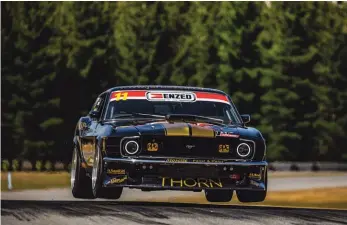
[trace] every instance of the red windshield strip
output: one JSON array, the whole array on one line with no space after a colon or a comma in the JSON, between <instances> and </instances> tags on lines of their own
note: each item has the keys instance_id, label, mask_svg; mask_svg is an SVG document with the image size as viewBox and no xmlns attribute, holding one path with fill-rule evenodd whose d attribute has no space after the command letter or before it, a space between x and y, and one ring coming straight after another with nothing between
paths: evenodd
<instances>
[{"instance_id":1,"label":"red windshield strip","mask_svg":"<svg viewBox=\"0 0 347 225\"><path fill-rule=\"evenodd\" d=\"M207 99L216 100L220 100L228 102L228 100L227 96L220 94L216 93L204 92L195 92L195 93L197 97L197 99Z\"/></svg>"},{"instance_id":2,"label":"red windshield strip","mask_svg":"<svg viewBox=\"0 0 347 225\"><path fill-rule=\"evenodd\" d=\"M117 99L118 98L123 98L125 93L127 95L126 99L132 100L133 99L146 99L146 93L148 92L155 92L155 95L154 93L152 94L152 98L162 98L161 91L159 90L121 90L123 91L118 91L112 92L110 100L112 101ZM230 104L228 99L226 95L216 93L208 92L192 92L196 94L196 97L198 101L211 101L224 102L228 104ZM174 90L176 91L171 91L176 93L181 91ZM162 93L171 92L166 90ZM187 91L183 91L181 92L185 92Z\"/></svg>"}]
</instances>

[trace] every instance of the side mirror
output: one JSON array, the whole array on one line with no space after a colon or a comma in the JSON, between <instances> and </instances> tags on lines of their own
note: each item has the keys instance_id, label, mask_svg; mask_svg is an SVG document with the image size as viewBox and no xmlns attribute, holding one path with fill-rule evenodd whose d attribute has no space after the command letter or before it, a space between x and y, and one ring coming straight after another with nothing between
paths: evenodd
<instances>
[{"instance_id":1,"label":"side mirror","mask_svg":"<svg viewBox=\"0 0 347 225\"><path fill-rule=\"evenodd\" d=\"M241 117L244 124L245 122L245 124L250 122L251 118L252 117L248 114L245 114L241 115Z\"/></svg>"},{"instance_id":2,"label":"side mirror","mask_svg":"<svg viewBox=\"0 0 347 225\"><path fill-rule=\"evenodd\" d=\"M89 114L90 117L95 119L99 118L100 114L100 112L96 111L91 111Z\"/></svg>"}]
</instances>

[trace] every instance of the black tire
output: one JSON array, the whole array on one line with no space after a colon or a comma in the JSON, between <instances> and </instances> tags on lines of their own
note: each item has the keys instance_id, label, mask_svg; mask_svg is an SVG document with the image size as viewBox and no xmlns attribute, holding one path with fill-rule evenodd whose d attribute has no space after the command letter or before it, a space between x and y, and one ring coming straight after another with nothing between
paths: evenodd
<instances>
[{"instance_id":1,"label":"black tire","mask_svg":"<svg viewBox=\"0 0 347 225\"><path fill-rule=\"evenodd\" d=\"M267 171L266 170L265 177L265 191L257 191L241 190L237 190L236 193L239 201L244 203L255 202L262 202L265 200L267 193L267 179L268 179L267 175Z\"/></svg>"},{"instance_id":2,"label":"black tire","mask_svg":"<svg viewBox=\"0 0 347 225\"><path fill-rule=\"evenodd\" d=\"M92 184L91 184L93 196L96 198L117 199L119 199L121 196L123 188L121 187L112 188L108 188L102 187L102 182L104 177L103 168L103 163L102 154L100 148L98 147L94 155L94 161L92 175Z\"/></svg>"},{"instance_id":3,"label":"black tire","mask_svg":"<svg viewBox=\"0 0 347 225\"><path fill-rule=\"evenodd\" d=\"M87 176L87 173L85 169L81 167L81 161L82 163L81 157L78 151L77 146L75 146L73 151L71 167L70 176L70 181L72 193L73 197L77 198L88 199L92 199L94 198L91 187L91 178Z\"/></svg>"},{"instance_id":4,"label":"black tire","mask_svg":"<svg viewBox=\"0 0 347 225\"><path fill-rule=\"evenodd\" d=\"M231 201L233 194L233 190L207 190L209 189L205 190L205 196L207 201L212 202L227 202Z\"/></svg>"},{"instance_id":5,"label":"black tire","mask_svg":"<svg viewBox=\"0 0 347 225\"><path fill-rule=\"evenodd\" d=\"M102 188L102 192L100 194L100 198L111 199L119 199L121 196L122 195L123 187L117 187L113 188Z\"/></svg>"}]
</instances>

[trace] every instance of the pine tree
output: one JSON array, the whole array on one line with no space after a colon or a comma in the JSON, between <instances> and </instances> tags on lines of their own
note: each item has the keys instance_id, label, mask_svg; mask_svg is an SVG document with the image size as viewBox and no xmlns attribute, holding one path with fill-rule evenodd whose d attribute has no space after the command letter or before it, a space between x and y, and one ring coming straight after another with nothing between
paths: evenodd
<instances>
[{"instance_id":1,"label":"pine tree","mask_svg":"<svg viewBox=\"0 0 347 225\"><path fill-rule=\"evenodd\" d=\"M275 77L272 88L263 97L264 105L261 112L268 115L268 121L262 121L266 124L271 124L273 134L270 140L270 158L296 160L316 160L321 159L320 154L327 155L323 152L328 148L327 141L334 139L338 133L342 134L342 127L329 118L334 103L328 97L332 89L329 83L334 81L337 74L331 65L334 49L342 43L335 43L337 37L333 35L335 29L342 30L331 25L335 12L336 6L331 3L322 3L306 2L292 4L282 3L270 4L273 11L272 20L276 20L281 24L279 38L281 48L281 76ZM340 17L337 21L341 21Z\"/></svg>"}]
</instances>

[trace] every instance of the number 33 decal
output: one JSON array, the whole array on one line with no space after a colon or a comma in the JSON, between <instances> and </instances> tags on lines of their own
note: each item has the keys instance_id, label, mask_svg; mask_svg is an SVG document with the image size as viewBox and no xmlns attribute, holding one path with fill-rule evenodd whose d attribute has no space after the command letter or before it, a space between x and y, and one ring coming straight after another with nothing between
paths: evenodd
<instances>
[{"instance_id":1,"label":"number 33 decal","mask_svg":"<svg viewBox=\"0 0 347 225\"><path fill-rule=\"evenodd\" d=\"M128 94L128 92L119 92L115 94L115 100L118 101L123 100L127 100Z\"/></svg>"}]
</instances>

